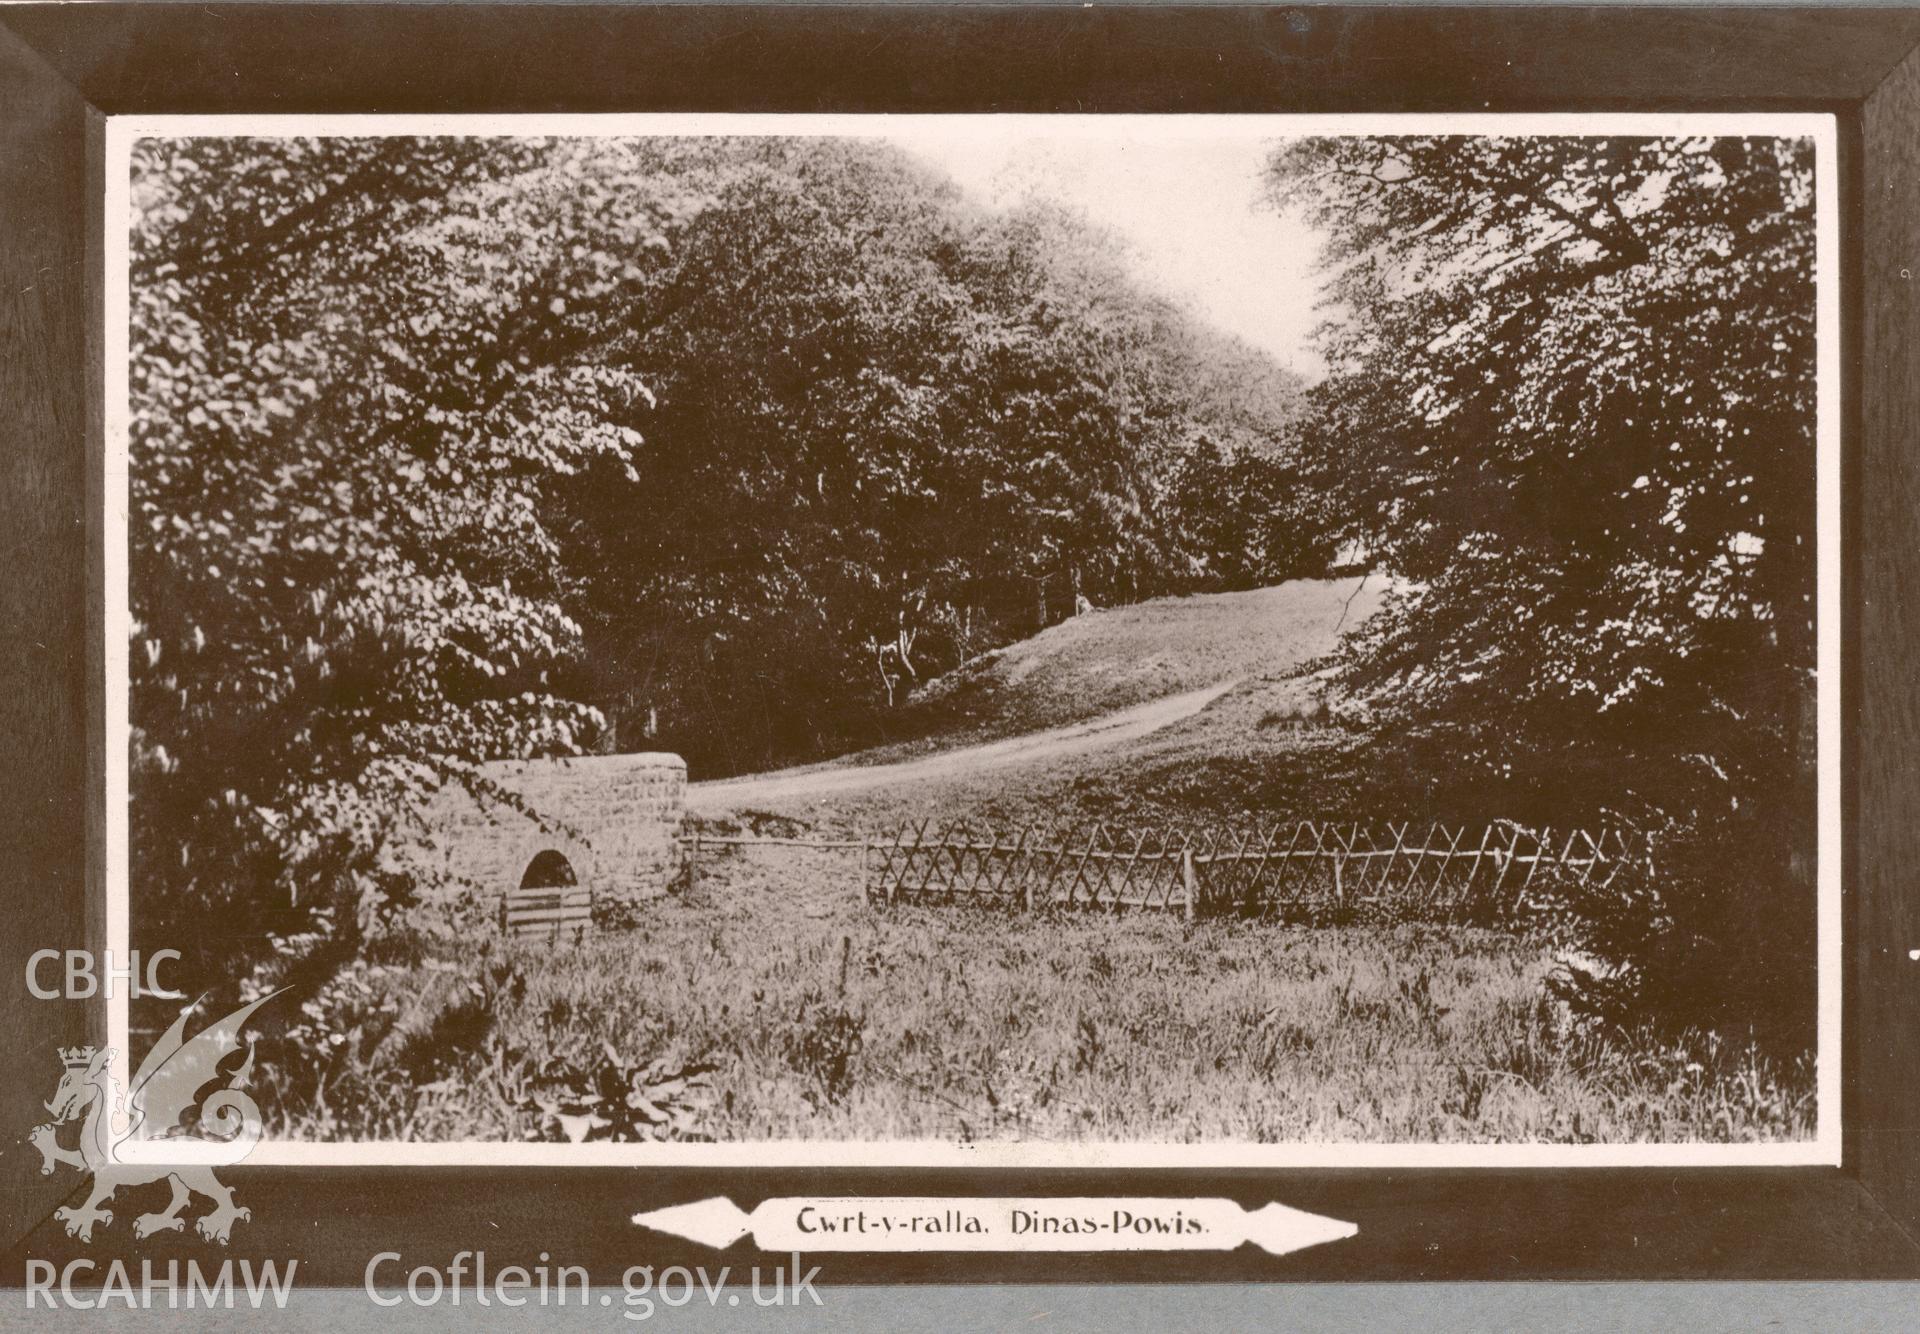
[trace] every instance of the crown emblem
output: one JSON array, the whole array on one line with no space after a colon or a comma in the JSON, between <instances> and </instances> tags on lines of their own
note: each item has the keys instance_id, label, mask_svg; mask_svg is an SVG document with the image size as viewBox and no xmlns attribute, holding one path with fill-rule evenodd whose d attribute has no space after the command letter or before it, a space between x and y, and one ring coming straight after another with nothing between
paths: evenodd
<instances>
[{"instance_id":1,"label":"crown emblem","mask_svg":"<svg viewBox=\"0 0 1920 1334\"><path fill-rule=\"evenodd\" d=\"M59 1056L64 1066L70 1069L84 1068L90 1065L96 1053L96 1048L90 1044L75 1048L59 1048Z\"/></svg>"}]
</instances>

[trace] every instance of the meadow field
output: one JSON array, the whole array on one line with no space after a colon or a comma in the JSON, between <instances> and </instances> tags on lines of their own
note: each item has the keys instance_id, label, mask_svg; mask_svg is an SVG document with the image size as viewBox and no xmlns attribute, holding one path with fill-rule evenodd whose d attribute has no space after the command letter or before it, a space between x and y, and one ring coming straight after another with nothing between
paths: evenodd
<instances>
[{"instance_id":1,"label":"meadow field","mask_svg":"<svg viewBox=\"0 0 1920 1334\"><path fill-rule=\"evenodd\" d=\"M1705 1036L1657 1042L1569 1029L1541 986L1552 962L1544 941L1492 931L1427 927L1300 928L1249 920L1182 921L1175 913L1021 915L968 907L871 907L860 894L857 853L754 848L710 856L694 889L644 906L632 924L561 946L427 932L388 942L308 1008L310 1069L269 1068L274 1133L298 1138L743 1140L1553 1142L1780 1140L1812 1134L1811 1067L1778 1068L1753 1049Z\"/></svg>"},{"instance_id":2,"label":"meadow field","mask_svg":"<svg viewBox=\"0 0 1920 1334\"><path fill-rule=\"evenodd\" d=\"M657 899L602 905L594 932L556 942L507 939L469 904L417 907L309 1000L262 1070L275 1133L298 1138L409 1140L833 1140L1477 1143L1792 1140L1814 1133L1812 1059L1783 1060L1736 1035L1577 1024L1549 987L1557 951L1545 931L1399 922L1306 926L1271 919L869 903L858 849L716 844L715 839L863 840L916 824L1244 830L1290 813L1330 820L1501 816L1500 796L1405 769L1368 732L1303 714L1322 657L1379 592L1352 578L1155 602L1081 617L987 657L913 707L914 740L757 780L695 786L688 832L704 838L694 871ZM1065 726L1198 686L1220 688L1201 709L1144 735L978 769L963 762L984 741ZM926 778L929 755L956 761Z\"/></svg>"}]
</instances>

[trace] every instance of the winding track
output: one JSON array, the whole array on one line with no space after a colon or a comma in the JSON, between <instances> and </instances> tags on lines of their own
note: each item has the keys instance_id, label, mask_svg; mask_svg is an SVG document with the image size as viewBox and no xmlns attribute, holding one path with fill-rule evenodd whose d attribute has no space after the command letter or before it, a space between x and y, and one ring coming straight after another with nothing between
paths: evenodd
<instances>
[{"instance_id":1,"label":"winding track","mask_svg":"<svg viewBox=\"0 0 1920 1334\"><path fill-rule=\"evenodd\" d=\"M686 804L688 811L702 813L852 791L957 778L1089 752L1144 736L1195 714L1239 683L1231 680L1070 725L943 753L891 763L861 766L813 766L688 785Z\"/></svg>"}]
</instances>

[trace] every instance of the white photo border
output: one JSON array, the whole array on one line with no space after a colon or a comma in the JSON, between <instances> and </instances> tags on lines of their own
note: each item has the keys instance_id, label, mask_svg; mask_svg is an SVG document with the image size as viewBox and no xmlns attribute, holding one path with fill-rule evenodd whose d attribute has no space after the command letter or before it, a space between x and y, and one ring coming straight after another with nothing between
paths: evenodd
<instances>
[{"instance_id":1,"label":"white photo border","mask_svg":"<svg viewBox=\"0 0 1920 1334\"><path fill-rule=\"evenodd\" d=\"M1748 1144L1690 1143L1543 1144L1014 1142L784 1140L725 1143L316 1142L263 1139L245 1160L249 1166L832 1167L1183 1169L1209 1168L1384 1169L1836 1166L1842 1162L1842 776L1841 317L1837 121L1830 113L1537 113L1268 115L810 114L119 115L106 117L104 216L105 355L104 568L106 951L125 960L130 946L128 862L128 542L130 149L148 137L448 136L889 136L910 125L916 133L1003 138L1022 134L1177 139L1236 136L1274 140L1311 135L1767 136L1808 138L1815 147L1817 432L1817 959L1816 1132L1812 1139ZM108 1045L126 1054L131 1033L124 991L106 1000ZM188 1163L199 1155L183 1141L169 1141L162 1156L149 1145L138 1155Z\"/></svg>"}]
</instances>

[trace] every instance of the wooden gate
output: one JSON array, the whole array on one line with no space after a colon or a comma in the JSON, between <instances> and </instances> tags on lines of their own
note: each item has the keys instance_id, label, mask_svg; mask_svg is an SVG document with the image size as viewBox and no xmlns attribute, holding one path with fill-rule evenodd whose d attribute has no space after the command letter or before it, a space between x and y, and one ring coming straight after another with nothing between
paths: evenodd
<instances>
[{"instance_id":1,"label":"wooden gate","mask_svg":"<svg viewBox=\"0 0 1920 1334\"><path fill-rule=\"evenodd\" d=\"M592 888L578 885L572 867L559 852L545 851L533 858L523 875L521 887L504 892L500 912L501 928L506 935L518 937L544 937L557 941L567 934L582 935L592 930Z\"/></svg>"}]
</instances>

